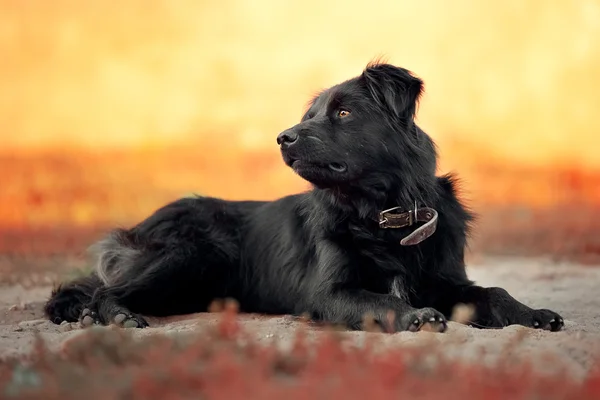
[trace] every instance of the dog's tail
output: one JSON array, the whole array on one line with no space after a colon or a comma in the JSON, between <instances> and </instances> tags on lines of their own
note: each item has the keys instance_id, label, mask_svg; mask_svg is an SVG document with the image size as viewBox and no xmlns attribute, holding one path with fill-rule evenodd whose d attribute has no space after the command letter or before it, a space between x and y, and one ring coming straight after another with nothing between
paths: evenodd
<instances>
[{"instance_id":1,"label":"dog's tail","mask_svg":"<svg viewBox=\"0 0 600 400\"><path fill-rule=\"evenodd\" d=\"M120 280L124 272L128 270L135 262L139 257L141 253L140 248L141 246L136 239L135 235L129 231L122 229L116 229L105 238L93 245L90 249L95 259L95 272L98 277L105 286L110 286Z\"/></svg>"},{"instance_id":2,"label":"dog's tail","mask_svg":"<svg viewBox=\"0 0 600 400\"><path fill-rule=\"evenodd\" d=\"M100 288L109 286L120 278L121 273L127 265L130 265L133 260L139 253L135 241L131 240L131 235L127 230L117 229L112 232L104 239L93 245L90 250L95 260L94 271L91 275L73 280L54 289L45 306L45 313L50 320L58 324L63 321L74 322L78 320L83 307L91 301L95 291Z\"/></svg>"}]
</instances>

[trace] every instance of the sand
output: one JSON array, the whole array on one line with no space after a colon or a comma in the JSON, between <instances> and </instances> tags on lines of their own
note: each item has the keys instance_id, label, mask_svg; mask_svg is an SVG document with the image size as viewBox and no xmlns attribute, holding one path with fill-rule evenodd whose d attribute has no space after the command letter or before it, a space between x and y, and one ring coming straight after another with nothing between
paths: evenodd
<instances>
[{"instance_id":1,"label":"sand","mask_svg":"<svg viewBox=\"0 0 600 400\"><path fill-rule=\"evenodd\" d=\"M600 295L598 288L600 281L600 268L565 263L558 264L542 259L516 258L484 258L469 267L468 272L471 279L484 286L502 286L519 300L535 308L550 308L565 318L565 329L560 332L546 332L514 325L502 329L482 330L451 322L448 331L442 334L425 332L388 334L357 332L343 332L349 344L362 345L367 337L373 339L377 349L384 350L391 346L442 343L439 347L447 357L456 357L473 363L492 363L509 353L518 359L530 361L541 372L553 372L564 369L575 377L584 376L593 365L595 359L600 360ZM59 349L83 331L77 324L57 325L43 319L42 306L51 291L49 286L30 288L13 285L0 287L0 357L4 358L26 354L32 347L36 334L40 335L51 349ZM289 317L268 317L253 315L244 315L239 317L244 327L258 342L267 344L273 342L284 348L291 344L297 328L301 323ZM160 319L149 319L151 327L143 330L131 330L136 337L158 334L177 335L190 335L218 322L218 314L199 313L191 315ZM317 328L309 328L309 339L322 334Z\"/></svg>"}]
</instances>

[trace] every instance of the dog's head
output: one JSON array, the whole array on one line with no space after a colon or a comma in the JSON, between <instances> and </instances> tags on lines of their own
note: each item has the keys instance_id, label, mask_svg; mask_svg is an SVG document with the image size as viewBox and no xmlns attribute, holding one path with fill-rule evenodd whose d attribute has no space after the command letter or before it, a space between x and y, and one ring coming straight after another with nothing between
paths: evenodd
<instances>
[{"instance_id":1,"label":"dog's head","mask_svg":"<svg viewBox=\"0 0 600 400\"><path fill-rule=\"evenodd\" d=\"M285 163L303 178L320 188L342 187L355 184L379 184L382 179L412 174L435 173L436 155L432 140L413 123L418 101L423 89L423 82L405 69L386 64L370 64L361 75L325 90L312 100L300 123L279 134L277 138Z\"/></svg>"}]
</instances>

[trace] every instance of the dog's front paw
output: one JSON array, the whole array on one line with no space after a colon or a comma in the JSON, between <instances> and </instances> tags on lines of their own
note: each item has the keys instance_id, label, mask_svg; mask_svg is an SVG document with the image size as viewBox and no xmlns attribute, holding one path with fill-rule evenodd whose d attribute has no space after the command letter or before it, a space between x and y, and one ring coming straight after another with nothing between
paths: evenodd
<instances>
[{"instance_id":1,"label":"dog's front paw","mask_svg":"<svg viewBox=\"0 0 600 400\"><path fill-rule=\"evenodd\" d=\"M447 320L443 314L432 308L423 308L411 311L402 316L400 320L400 330L415 332L420 331L440 332L445 332L447 328Z\"/></svg>"},{"instance_id":2,"label":"dog's front paw","mask_svg":"<svg viewBox=\"0 0 600 400\"><path fill-rule=\"evenodd\" d=\"M512 325L519 325L531 328L545 330L554 332L559 331L564 327L564 320L559 314L547 309L540 309L536 310L532 309L527 309L514 313L508 313L502 314L499 312L495 312L495 318L493 318L489 321L485 321L483 326L475 324L478 327L493 327L500 328Z\"/></svg>"},{"instance_id":3,"label":"dog's front paw","mask_svg":"<svg viewBox=\"0 0 600 400\"><path fill-rule=\"evenodd\" d=\"M528 317L529 321L524 321L523 325L537 329L547 330L552 332L559 331L564 327L564 321L562 317L558 314L550 310L546 309L539 309L537 310L532 310L531 315Z\"/></svg>"}]
</instances>

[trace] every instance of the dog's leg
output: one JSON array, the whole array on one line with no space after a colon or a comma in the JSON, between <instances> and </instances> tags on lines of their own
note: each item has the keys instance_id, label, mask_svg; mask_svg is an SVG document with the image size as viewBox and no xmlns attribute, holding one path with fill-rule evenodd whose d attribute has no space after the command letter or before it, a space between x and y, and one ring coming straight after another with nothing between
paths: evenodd
<instances>
[{"instance_id":1,"label":"dog's leg","mask_svg":"<svg viewBox=\"0 0 600 400\"><path fill-rule=\"evenodd\" d=\"M443 295L439 297L435 304L448 315L456 305L461 303L474 306L475 315L469 323L475 327L486 328L498 328L514 324L551 331L560 331L564 325L564 320L559 314L547 309L533 309L518 301L514 298L504 289L496 287L486 288L474 285L460 286L453 286L448 282L440 284L440 288L447 287L442 290Z\"/></svg>"},{"instance_id":2,"label":"dog's leg","mask_svg":"<svg viewBox=\"0 0 600 400\"><path fill-rule=\"evenodd\" d=\"M127 328L144 328L149 325L142 316L131 311L120 303L119 298L124 294L122 288L103 288L98 291L90 303L82 311L80 318L80 322L82 326L87 327L96 324L115 324Z\"/></svg>"},{"instance_id":3,"label":"dog's leg","mask_svg":"<svg viewBox=\"0 0 600 400\"><path fill-rule=\"evenodd\" d=\"M306 297L307 305L311 315L328 322L343 324L355 329L363 328L363 321L370 315L386 332L405 331L417 331L425 329L441 332L445 331L447 327L447 321L444 315L432 307L418 309L411 306L407 300L409 296L405 293L386 294L374 292L360 288L360 282L352 280L347 274L351 261L346 253L342 252L336 245L328 241L320 241L316 251L317 258L313 270L316 274L311 277L311 283Z\"/></svg>"},{"instance_id":4,"label":"dog's leg","mask_svg":"<svg viewBox=\"0 0 600 400\"><path fill-rule=\"evenodd\" d=\"M364 329L363 322L367 316L371 316L386 332L428 330L438 332L444 332L447 327L447 320L443 314L432 308L415 309L401 299L395 296L375 293L364 290L337 290L326 295L317 297L317 301L312 303L312 314L325 321L344 324L354 329Z\"/></svg>"},{"instance_id":5,"label":"dog's leg","mask_svg":"<svg viewBox=\"0 0 600 400\"><path fill-rule=\"evenodd\" d=\"M208 268L215 265L203 265L196 255L197 248L182 245L181 248L174 246L162 246L142 252L136 258L128 259L129 264L123 264L117 280L108 285L97 290L91 300L82 310L80 321L83 326L115 324L119 326L145 328L148 324L141 315L161 316L183 314L193 312L204 311L211 299L220 297L218 292L224 280Z\"/></svg>"},{"instance_id":6,"label":"dog's leg","mask_svg":"<svg viewBox=\"0 0 600 400\"><path fill-rule=\"evenodd\" d=\"M148 325L141 315L152 316L170 316L205 311L212 300L233 297L229 288L234 284L239 262L239 252L234 225L239 222L229 217L225 211L226 203L216 200L193 198L183 198L158 210L131 230L116 230L96 246L97 276L102 279L102 286L81 309L80 321L85 326L97 324L115 324L126 327L144 327Z\"/></svg>"}]
</instances>

